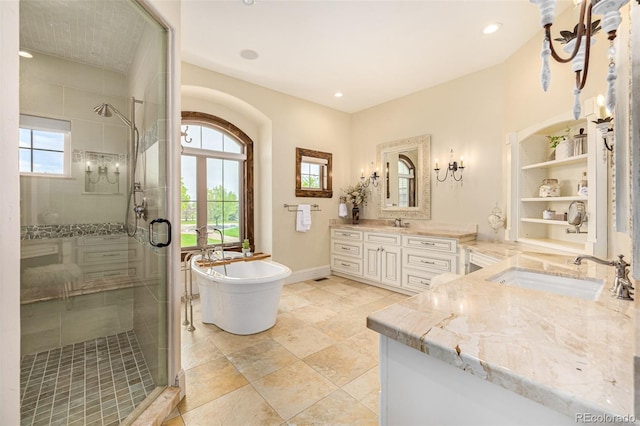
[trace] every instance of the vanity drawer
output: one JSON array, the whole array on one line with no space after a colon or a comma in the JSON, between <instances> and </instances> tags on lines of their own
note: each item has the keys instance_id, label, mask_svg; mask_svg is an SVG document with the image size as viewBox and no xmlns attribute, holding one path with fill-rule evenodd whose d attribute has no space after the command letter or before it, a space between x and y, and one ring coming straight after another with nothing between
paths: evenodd
<instances>
[{"instance_id":1,"label":"vanity drawer","mask_svg":"<svg viewBox=\"0 0 640 426\"><path fill-rule=\"evenodd\" d=\"M486 267L498 263L500 260L485 254L480 253L472 251L469 251L469 263L476 265L480 267Z\"/></svg>"},{"instance_id":2,"label":"vanity drawer","mask_svg":"<svg viewBox=\"0 0 640 426\"><path fill-rule=\"evenodd\" d=\"M331 256L331 269L335 271L341 272L352 275L362 276L363 267L363 263L362 259L355 259L347 257L337 256Z\"/></svg>"},{"instance_id":3,"label":"vanity drawer","mask_svg":"<svg viewBox=\"0 0 640 426\"><path fill-rule=\"evenodd\" d=\"M456 272L457 262L457 256L430 252L414 249L404 249L402 255L403 263L403 267L415 268L436 273L451 272Z\"/></svg>"},{"instance_id":4,"label":"vanity drawer","mask_svg":"<svg viewBox=\"0 0 640 426\"><path fill-rule=\"evenodd\" d=\"M353 231L341 229L331 229L331 237L335 239L347 240L358 241L362 241L363 234L362 231Z\"/></svg>"},{"instance_id":5,"label":"vanity drawer","mask_svg":"<svg viewBox=\"0 0 640 426\"><path fill-rule=\"evenodd\" d=\"M86 264L109 263L118 262L136 259L137 251L133 249L124 248L119 250L97 251L90 251L78 250L78 264Z\"/></svg>"},{"instance_id":6,"label":"vanity drawer","mask_svg":"<svg viewBox=\"0 0 640 426\"><path fill-rule=\"evenodd\" d=\"M363 243L355 243L348 241L331 240L331 252L336 254L340 254L352 256L361 257L363 252Z\"/></svg>"},{"instance_id":7,"label":"vanity drawer","mask_svg":"<svg viewBox=\"0 0 640 426\"><path fill-rule=\"evenodd\" d=\"M431 279L439 273L433 272L428 272L415 269L404 268L402 274L402 282L401 286L406 289L411 291L420 292L424 291L430 288Z\"/></svg>"},{"instance_id":8,"label":"vanity drawer","mask_svg":"<svg viewBox=\"0 0 640 426\"><path fill-rule=\"evenodd\" d=\"M83 277L85 282L92 281L100 279L127 278L135 277L138 272L136 267L130 267L127 263L122 265L113 265L111 268L94 270L86 270Z\"/></svg>"},{"instance_id":9,"label":"vanity drawer","mask_svg":"<svg viewBox=\"0 0 640 426\"><path fill-rule=\"evenodd\" d=\"M421 249L426 249L439 252L456 254L457 250L457 241L453 239L419 236L405 235L403 238L403 246L405 247Z\"/></svg>"},{"instance_id":10,"label":"vanity drawer","mask_svg":"<svg viewBox=\"0 0 640 426\"><path fill-rule=\"evenodd\" d=\"M377 243L387 245L399 245L401 242L401 236L398 234L373 233L372 233L366 232L364 235L365 242L370 243Z\"/></svg>"},{"instance_id":11,"label":"vanity drawer","mask_svg":"<svg viewBox=\"0 0 640 426\"><path fill-rule=\"evenodd\" d=\"M77 238L77 244L80 246L96 245L115 244L125 244L129 242L129 237L125 234L115 234L113 235L84 236Z\"/></svg>"}]
</instances>

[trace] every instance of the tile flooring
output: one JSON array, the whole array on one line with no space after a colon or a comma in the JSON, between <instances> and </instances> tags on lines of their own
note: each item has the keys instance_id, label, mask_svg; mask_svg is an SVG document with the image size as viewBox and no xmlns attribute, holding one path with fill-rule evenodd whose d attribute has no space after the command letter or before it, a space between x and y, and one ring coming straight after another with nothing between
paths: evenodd
<instances>
[{"instance_id":1,"label":"tile flooring","mask_svg":"<svg viewBox=\"0 0 640 426\"><path fill-rule=\"evenodd\" d=\"M155 387L133 330L118 334L21 357L21 426L32 425L118 425Z\"/></svg>"},{"instance_id":2,"label":"tile flooring","mask_svg":"<svg viewBox=\"0 0 640 426\"><path fill-rule=\"evenodd\" d=\"M366 328L366 315L407 298L403 295L335 276L319 281L306 281L284 286L276 325L267 331L249 336L239 336L227 333L213 325L203 324L200 319L199 300L195 300L194 311L195 332L188 332L184 326L182 334L182 363L186 373L186 396L164 422L166 426L226 425L339 424L378 425L378 334Z\"/></svg>"}]
</instances>

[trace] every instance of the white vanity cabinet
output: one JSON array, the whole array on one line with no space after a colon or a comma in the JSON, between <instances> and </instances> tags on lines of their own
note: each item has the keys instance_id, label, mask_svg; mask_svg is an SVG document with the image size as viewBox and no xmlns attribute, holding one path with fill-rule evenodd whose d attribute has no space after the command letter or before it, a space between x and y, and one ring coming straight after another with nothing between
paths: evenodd
<instances>
[{"instance_id":1,"label":"white vanity cabinet","mask_svg":"<svg viewBox=\"0 0 640 426\"><path fill-rule=\"evenodd\" d=\"M404 235L402 244L403 248L402 261L402 287L407 290L417 292L426 290L429 286L432 278L437 275L444 273L455 273L457 270L458 257L457 252L457 241L454 239L423 236Z\"/></svg>"},{"instance_id":2,"label":"white vanity cabinet","mask_svg":"<svg viewBox=\"0 0 640 426\"><path fill-rule=\"evenodd\" d=\"M383 284L399 287L401 284L401 246L401 236L398 234L392 234L365 232L364 237L364 277L375 281L379 281Z\"/></svg>"},{"instance_id":3,"label":"white vanity cabinet","mask_svg":"<svg viewBox=\"0 0 640 426\"><path fill-rule=\"evenodd\" d=\"M331 270L340 272L358 277L362 277L363 273L363 232L357 231L338 229L331 229Z\"/></svg>"},{"instance_id":4,"label":"white vanity cabinet","mask_svg":"<svg viewBox=\"0 0 640 426\"><path fill-rule=\"evenodd\" d=\"M414 294L428 289L432 278L443 273L459 273L458 268L461 264L458 259L458 239L452 238L408 234L405 229L394 232L390 229L378 231L373 228L358 230L347 228L331 228L331 269L334 274L406 294Z\"/></svg>"}]
</instances>

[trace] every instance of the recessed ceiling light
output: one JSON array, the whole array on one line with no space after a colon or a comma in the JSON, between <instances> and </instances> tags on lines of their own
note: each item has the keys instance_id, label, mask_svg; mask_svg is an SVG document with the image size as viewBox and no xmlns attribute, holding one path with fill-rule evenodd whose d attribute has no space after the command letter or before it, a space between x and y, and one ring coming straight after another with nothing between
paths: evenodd
<instances>
[{"instance_id":1,"label":"recessed ceiling light","mask_svg":"<svg viewBox=\"0 0 640 426\"><path fill-rule=\"evenodd\" d=\"M496 32L501 28L502 24L500 23L493 23L488 25L483 29L483 33L486 34L492 34Z\"/></svg>"},{"instance_id":2,"label":"recessed ceiling light","mask_svg":"<svg viewBox=\"0 0 640 426\"><path fill-rule=\"evenodd\" d=\"M343 96L343 93L338 91L339 92L337 92L333 95L337 98L339 98Z\"/></svg>"},{"instance_id":3,"label":"recessed ceiling light","mask_svg":"<svg viewBox=\"0 0 640 426\"><path fill-rule=\"evenodd\" d=\"M21 50L20 52L19 50L19 56L26 58L33 58L33 55L26 51Z\"/></svg>"},{"instance_id":4,"label":"recessed ceiling light","mask_svg":"<svg viewBox=\"0 0 640 426\"><path fill-rule=\"evenodd\" d=\"M242 2L246 5L250 6L255 4L255 0L242 0Z\"/></svg>"},{"instance_id":5,"label":"recessed ceiling light","mask_svg":"<svg viewBox=\"0 0 640 426\"><path fill-rule=\"evenodd\" d=\"M257 59L259 55L258 54L257 52L251 49L243 49L242 51L241 49L240 56L243 58L249 60L253 60Z\"/></svg>"}]
</instances>

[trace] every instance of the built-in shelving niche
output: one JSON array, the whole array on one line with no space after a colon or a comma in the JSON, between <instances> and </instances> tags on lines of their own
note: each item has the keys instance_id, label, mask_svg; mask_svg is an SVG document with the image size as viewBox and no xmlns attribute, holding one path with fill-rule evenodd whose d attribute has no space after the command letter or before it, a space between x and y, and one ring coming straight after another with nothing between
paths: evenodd
<instances>
[{"instance_id":1,"label":"built-in shelving niche","mask_svg":"<svg viewBox=\"0 0 640 426\"><path fill-rule=\"evenodd\" d=\"M606 163L603 159L601 149L602 139L593 121L597 119L595 100L586 100L583 105L583 116L578 120L574 120L570 113L555 117L526 129L509 135L508 142L511 146L509 163L511 168L508 194L511 219L507 231L507 239L538 246L579 254L588 254L606 256L607 235L606 222L607 191ZM549 158L550 152L549 143L546 136L564 133L567 128L571 128L571 135L576 134L579 128L584 128L587 134L588 152L559 160ZM565 213L572 201L582 201L586 207L588 219L583 226L580 234L565 232L573 227L563 220L551 219L543 219L543 210L548 209L553 210L560 214ZM539 197L538 190L544 178L557 178L561 186L561 197ZM587 172L589 188L588 195L578 195L576 191L578 182L583 172Z\"/></svg>"},{"instance_id":2,"label":"built-in shelving niche","mask_svg":"<svg viewBox=\"0 0 640 426\"><path fill-rule=\"evenodd\" d=\"M122 183L121 181L126 175L126 156L122 154L118 154L88 151L84 151L83 165L84 183L84 190L83 194L122 195L121 190Z\"/></svg>"}]
</instances>

